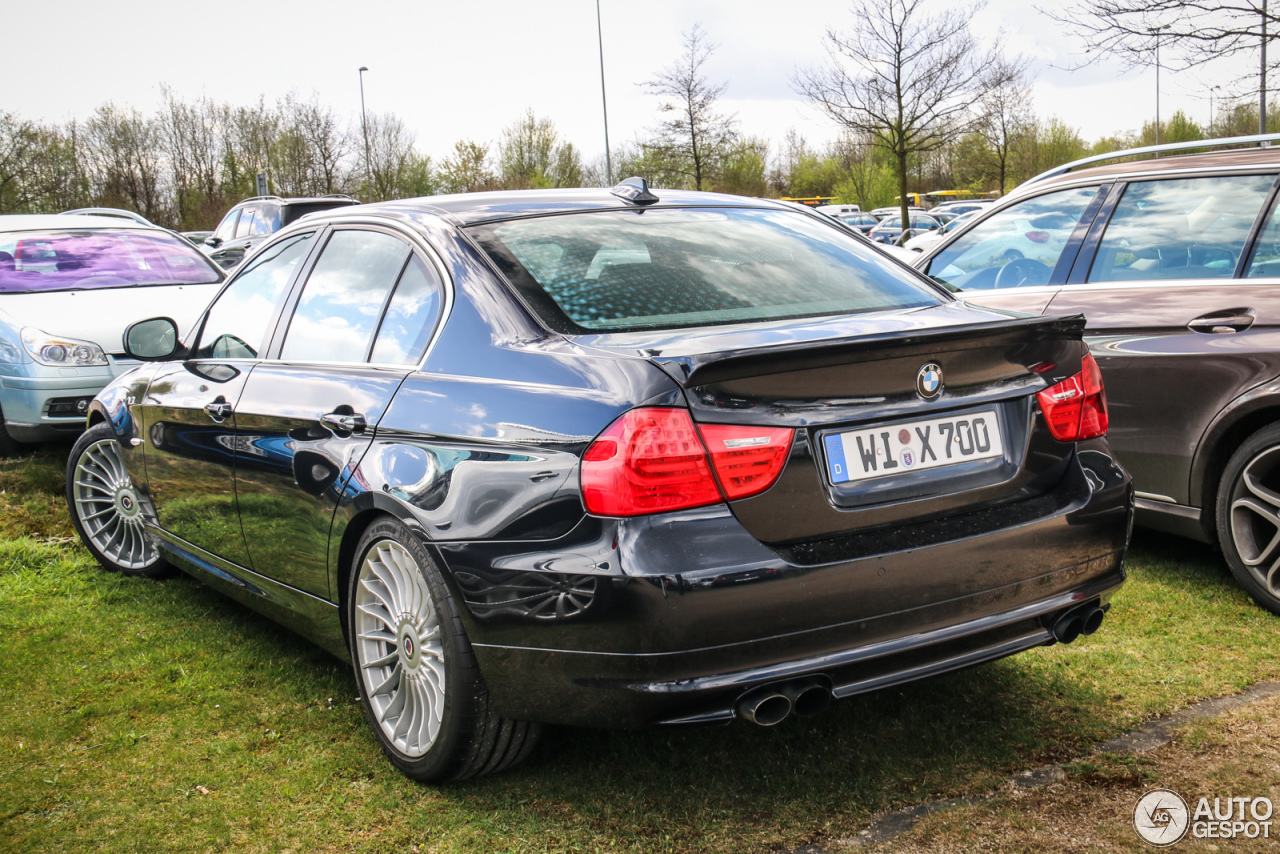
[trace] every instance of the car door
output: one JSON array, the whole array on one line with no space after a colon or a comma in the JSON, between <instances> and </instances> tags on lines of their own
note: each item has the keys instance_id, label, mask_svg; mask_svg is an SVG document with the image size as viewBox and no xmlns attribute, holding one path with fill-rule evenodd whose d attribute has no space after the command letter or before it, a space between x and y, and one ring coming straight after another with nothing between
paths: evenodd
<instances>
[{"instance_id":1,"label":"car door","mask_svg":"<svg viewBox=\"0 0 1280 854\"><path fill-rule=\"evenodd\" d=\"M270 358L255 366L236 405L236 495L252 570L320 597L337 598L329 586L329 531L346 481L373 439L378 423L401 382L420 360L441 304L442 279L433 263L401 235L372 227L346 226L329 231L317 259L298 286Z\"/></svg>"},{"instance_id":2,"label":"car door","mask_svg":"<svg viewBox=\"0 0 1280 854\"><path fill-rule=\"evenodd\" d=\"M943 241L940 248L914 265L956 290L967 301L984 306L1038 314L1044 311L1068 276L1073 260L1096 214L1102 208L1107 189L1106 185L1090 184L1031 195L988 215L983 216L952 239Z\"/></svg>"},{"instance_id":3,"label":"car door","mask_svg":"<svg viewBox=\"0 0 1280 854\"><path fill-rule=\"evenodd\" d=\"M1280 224L1277 220L1274 174L1153 178L1117 186L1112 210L1096 221L1065 284L1046 308L1052 314L1086 314L1087 338L1103 373L1112 417L1108 440L1123 465L1133 474L1136 488L1147 500L1189 504L1192 457L1211 420L1238 394L1280 374ZM1252 257L1246 251L1257 233L1262 233Z\"/></svg>"},{"instance_id":4,"label":"car door","mask_svg":"<svg viewBox=\"0 0 1280 854\"><path fill-rule=\"evenodd\" d=\"M207 310L187 361L161 364L135 414L141 419L148 490L160 528L179 540L237 565L248 566L248 556L239 522L234 489L235 447L239 439L234 411L295 272L309 250L313 233L306 233L281 242L232 279Z\"/></svg>"}]
</instances>

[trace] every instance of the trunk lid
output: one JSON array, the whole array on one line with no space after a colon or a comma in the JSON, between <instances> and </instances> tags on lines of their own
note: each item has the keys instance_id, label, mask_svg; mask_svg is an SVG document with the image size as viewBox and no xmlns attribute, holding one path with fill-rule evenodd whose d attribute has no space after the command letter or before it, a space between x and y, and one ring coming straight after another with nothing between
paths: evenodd
<instances>
[{"instance_id":1,"label":"trunk lid","mask_svg":"<svg viewBox=\"0 0 1280 854\"><path fill-rule=\"evenodd\" d=\"M1081 370L1083 318L1015 317L958 303L908 311L660 333L601 335L581 343L612 350L629 349L657 365L682 386L695 423L792 427L797 433L780 479L765 493L730 503L739 520L756 538L771 544L793 544L971 512L1040 495L1060 483L1075 444L1056 442L1041 427L1035 393Z\"/></svg>"}]
</instances>

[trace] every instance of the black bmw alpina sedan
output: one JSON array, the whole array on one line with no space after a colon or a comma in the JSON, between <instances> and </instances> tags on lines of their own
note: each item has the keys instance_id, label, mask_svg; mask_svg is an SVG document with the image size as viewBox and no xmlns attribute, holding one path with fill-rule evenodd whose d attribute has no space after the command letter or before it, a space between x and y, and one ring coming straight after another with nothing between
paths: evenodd
<instances>
[{"instance_id":1,"label":"black bmw alpina sedan","mask_svg":"<svg viewBox=\"0 0 1280 854\"><path fill-rule=\"evenodd\" d=\"M352 662L367 720L390 760L411 778L438 782L501 770L529 754L544 723L629 727L749 720L762 726L821 711L833 700L987 661L1096 631L1121 580L1131 516L1131 483L1106 446L1107 406L1098 368L1082 342L1082 317L1030 317L971 307L823 218L781 203L721 195L659 191L634 178L612 189L467 194L349 207L306 218L280 231L248 257L183 342L168 318L139 321L125 333L125 352L144 363L99 393L68 464L67 499L82 539L105 568L150 577L176 566Z\"/></svg>"}]
</instances>

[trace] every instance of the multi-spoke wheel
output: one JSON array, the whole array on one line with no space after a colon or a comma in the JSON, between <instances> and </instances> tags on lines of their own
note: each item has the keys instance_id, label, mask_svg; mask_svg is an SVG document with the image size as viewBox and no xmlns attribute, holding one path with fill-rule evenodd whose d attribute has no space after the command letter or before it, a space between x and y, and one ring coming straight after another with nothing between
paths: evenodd
<instances>
[{"instance_id":1,"label":"multi-spoke wheel","mask_svg":"<svg viewBox=\"0 0 1280 854\"><path fill-rule=\"evenodd\" d=\"M104 568L130 575L155 577L168 571L169 567L144 529L144 497L134 486L127 471L119 443L109 425L99 424L84 433L75 444L69 458L66 477L66 497L74 524L84 544Z\"/></svg>"},{"instance_id":2,"label":"multi-spoke wheel","mask_svg":"<svg viewBox=\"0 0 1280 854\"><path fill-rule=\"evenodd\" d=\"M1273 425L1255 433L1241 445L1226 466L1219 488L1217 510L1217 524L1220 543L1229 566L1241 585L1260 605L1280 615L1280 425Z\"/></svg>"},{"instance_id":3,"label":"multi-spoke wheel","mask_svg":"<svg viewBox=\"0 0 1280 854\"><path fill-rule=\"evenodd\" d=\"M540 729L534 724L502 720L492 713L486 689L447 587L426 548L400 523L386 517L370 526L358 545L348 593L350 647L365 715L388 757L405 774L421 781L436 781L469 777L500 770L524 758L535 745Z\"/></svg>"}]
</instances>

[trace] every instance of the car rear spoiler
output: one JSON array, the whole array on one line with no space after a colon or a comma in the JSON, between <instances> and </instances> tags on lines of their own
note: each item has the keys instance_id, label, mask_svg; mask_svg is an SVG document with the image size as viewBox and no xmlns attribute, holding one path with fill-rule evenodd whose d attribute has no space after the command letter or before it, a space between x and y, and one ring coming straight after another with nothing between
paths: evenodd
<instances>
[{"instance_id":1,"label":"car rear spoiler","mask_svg":"<svg viewBox=\"0 0 1280 854\"><path fill-rule=\"evenodd\" d=\"M1010 345L1060 338L1082 338L1086 322L1083 314L1055 317L1026 317L975 324L854 336L822 340L781 343L731 350L666 355L650 351L648 357L685 388L757 376L825 367L859 361L871 361L887 350L901 351L912 348L927 348L969 339L1002 339Z\"/></svg>"}]
</instances>

